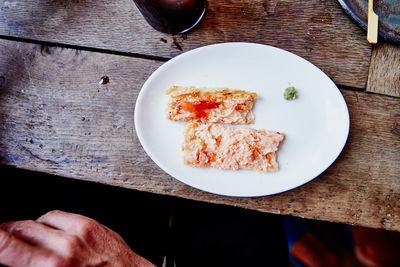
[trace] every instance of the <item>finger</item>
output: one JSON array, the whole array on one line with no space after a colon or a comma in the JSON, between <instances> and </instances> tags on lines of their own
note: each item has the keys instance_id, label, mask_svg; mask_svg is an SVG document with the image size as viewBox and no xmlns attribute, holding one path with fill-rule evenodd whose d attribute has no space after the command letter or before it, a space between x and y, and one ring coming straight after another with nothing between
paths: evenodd
<instances>
[{"instance_id":1,"label":"finger","mask_svg":"<svg viewBox=\"0 0 400 267\"><path fill-rule=\"evenodd\" d=\"M57 210L55 210L47 213L40 217L35 221L45 224L54 228L62 230L70 234L74 234L83 237L91 230L99 228L100 224L93 220L87 217L80 215Z\"/></svg>"},{"instance_id":2,"label":"finger","mask_svg":"<svg viewBox=\"0 0 400 267\"><path fill-rule=\"evenodd\" d=\"M0 225L0 228L17 237L31 244L51 250L55 250L59 252L64 250L66 245L65 239L67 234L60 230L55 229L46 225L30 220L20 221L10 222Z\"/></svg>"},{"instance_id":3,"label":"finger","mask_svg":"<svg viewBox=\"0 0 400 267\"><path fill-rule=\"evenodd\" d=\"M33 267L40 266L56 266L54 265L58 260L58 258L54 256L48 251L39 247L35 247L13 236L4 230L0 229L0 263L11 266L22 266L20 267L29 266Z\"/></svg>"}]
</instances>

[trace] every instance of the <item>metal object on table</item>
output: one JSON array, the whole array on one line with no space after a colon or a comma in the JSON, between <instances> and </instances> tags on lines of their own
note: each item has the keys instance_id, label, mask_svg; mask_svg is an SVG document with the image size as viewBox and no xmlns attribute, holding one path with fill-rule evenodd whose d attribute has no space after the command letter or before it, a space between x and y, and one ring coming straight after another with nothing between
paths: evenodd
<instances>
[{"instance_id":1,"label":"metal object on table","mask_svg":"<svg viewBox=\"0 0 400 267\"><path fill-rule=\"evenodd\" d=\"M374 7L374 11L379 17L379 22L378 35L384 39L393 43L400 44L400 0L375 0ZM344 9L363 29L367 30L368 24L368 0L338 0Z\"/></svg>"}]
</instances>

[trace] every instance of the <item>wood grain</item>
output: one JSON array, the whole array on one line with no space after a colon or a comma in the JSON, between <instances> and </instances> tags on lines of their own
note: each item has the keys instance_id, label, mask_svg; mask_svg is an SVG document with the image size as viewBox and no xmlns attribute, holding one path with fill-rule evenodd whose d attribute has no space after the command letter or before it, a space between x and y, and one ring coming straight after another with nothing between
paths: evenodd
<instances>
[{"instance_id":1,"label":"wood grain","mask_svg":"<svg viewBox=\"0 0 400 267\"><path fill-rule=\"evenodd\" d=\"M55 48L2 40L0 46L0 163L22 168L143 191L241 207L277 214L290 214L303 217L400 231L400 164L400 138L392 130L395 123L400 121L400 102L395 98L346 90L342 91L349 108L351 120L350 136L342 153L334 164L319 177L301 187L278 195L254 198L233 198L206 193L183 184L165 173L145 154L134 131L134 106L139 91L145 80L161 63L151 60L68 49ZM110 77L107 84L98 84L103 75Z\"/></svg>"},{"instance_id":2,"label":"wood grain","mask_svg":"<svg viewBox=\"0 0 400 267\"><path fill-rule=\"evenodd\" d=\"M238 41L243 42L255 42L280 47L306 58L320 68L338 84L365 89L371 53L371 47L365 39L365 33L344 13L337 0L225 0L221 1L209 0L205 17L195 29L187 34L173 36L160 33L152 29L144 20L132 0L109 0L56 1L40 0L35 1L23 0L0 0L0 35L19 37L36 40L118 51L164 57L170 58L190 49L214 43Z\"/></svg>"},{"instance_id":3,"label":"wood grain","mask_svg":"<svg viewBox=\"0 0 400 267\"><path fill-rule=\"evenodd\" d=\"M400 97L400 46L388 43L382 42L374 47L372 54L370 67L367 86L367 91L393 96Z\"/></svg>"}]
</instances>

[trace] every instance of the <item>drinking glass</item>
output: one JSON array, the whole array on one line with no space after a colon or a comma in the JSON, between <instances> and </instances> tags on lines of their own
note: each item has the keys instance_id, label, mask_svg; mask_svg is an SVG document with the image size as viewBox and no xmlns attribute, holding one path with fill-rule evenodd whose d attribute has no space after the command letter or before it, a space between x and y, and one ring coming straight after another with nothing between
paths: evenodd
<instances>
[{"instance_id":1,"label":"drinking glass","mask_svg":"<svg viewBox=\"0 0 400 267\"><path fill-rule=\"evenodd\" d=\"M133 0L141 13L148 23L155 29L161 32L173 34L186 32L195 26L201 19L204 14L206 7L206 0Z\"/></svg>"}]
</instances>

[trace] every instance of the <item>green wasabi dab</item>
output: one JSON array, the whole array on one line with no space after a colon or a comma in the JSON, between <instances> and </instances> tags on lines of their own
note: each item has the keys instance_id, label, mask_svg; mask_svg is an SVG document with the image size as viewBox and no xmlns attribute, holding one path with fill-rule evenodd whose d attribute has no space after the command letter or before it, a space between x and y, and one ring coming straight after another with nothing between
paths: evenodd
<instances>
[{"instance_id":1,"label":"green wasabi dab","mask_svg":"<svg viewBox=\"0 0 400 267\"><path fill-rule=\"evenodd\" d=\"M296 89L294 88L296 87L291 86L287 88L286 87L284 94L284 98L287 100L292 100L298 97L298 93Z\"/></svg>"}]
</instances>

